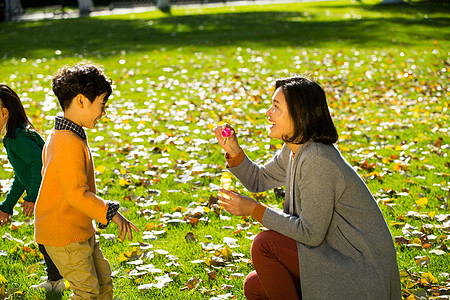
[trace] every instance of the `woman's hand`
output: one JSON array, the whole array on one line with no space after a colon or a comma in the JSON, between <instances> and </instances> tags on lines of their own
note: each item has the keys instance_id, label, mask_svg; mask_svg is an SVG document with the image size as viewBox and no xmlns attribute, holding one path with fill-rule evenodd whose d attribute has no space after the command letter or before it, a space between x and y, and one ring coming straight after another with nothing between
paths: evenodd
<instances>
[{"instance_id":1,"label":"woman's hand","mask_svg":"<svg viewBox=\"0 0 450 300\"><path fill-rule=\"evenodd\" d=\"M28 201L24 201L21 206L22 208L23 206L23 214L27 217L32 217L34 210L35 203L33 202Z\"/></svg>"},{"instance_id":2,"label":"woman's hand","mask_svg":"<svg viewBox=\"0 0 450 300\"><path fill-rule=\"evenodd\" d=\"M234 215L239 216L250 216L258 202L253 199L249 197L244 196L234 191L224 190L226 189L220 189L220 192L225 194L231 198L227 199L219 195L218 200L219 198L218 204L227 211Z\"/></svg>"},{"instance_id":3,"label":"woman's hand","mask_svg":"<svg viewBox=\"0 0 450 300\"><path fill-rule=\"evenodd\" d=\"M5 224L9 222L10 216L11 215L7 213L0 210L0 226L4 226Z\"/></svg>"},{"instance_id":4,"label":"woman's hand","mask_svg":"<svg viewBox=\"0 0 450 300\"><path fill-rule=\"evenodd\" d=\"M213 131L219 143L225 151L231 155L231 157L233 157L237 155L241 150L234 130L229 124L225 124L223 125L219 125L214 128ZM229 128L231 131L231 135L227 137L222 137L222 132L225 128Z\"/></svg>"},{"instance_id":5,"label":"woman's hand","mask_svg":"<svg viewBox=\"0 0 450 300\"><path fill-rule=\"evenodd\" d=\"M117 212L111 220L113 222L119 227L119 235L123 242L125 240L127 233L131 242L132 240L132 230L130 229L134 229L137 233L139 230L133 223L128 220L119 212Z\"/></svg>"}]
</instances>

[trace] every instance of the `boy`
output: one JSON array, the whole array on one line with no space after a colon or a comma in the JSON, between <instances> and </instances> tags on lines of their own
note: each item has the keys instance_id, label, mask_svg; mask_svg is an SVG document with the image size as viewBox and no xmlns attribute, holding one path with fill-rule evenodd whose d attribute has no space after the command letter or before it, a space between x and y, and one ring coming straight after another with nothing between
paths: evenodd
<instances>
[{"instance_id":1,"label":"boy","mask_svg":"<svg viewBox=\"0 0 450 300\"><path fill-rule=\"evenodd\" d=\"M139 231L135 225L130 222L118 212L119 204L105 201L96 195L93 160L83 127L94 128L99 119L105 114L105 105L112 91L110 81L98 66L90 64L78 65L61 69L53 78L52 87L64 113L64 117L56 117L55 126L50 133L43 149L42 181L35 209L35 238L37 243L42 244L62 275L70 283L73 293L70 299L112 299L113 292L110 266L99 247L99 242L94 240L96 230L92 222L93 218L99 222L99 228L104 228L112 221L118 225L120 235L123 241L127 234L132 241L132 229Z\"/></svg>"}]
</instances>

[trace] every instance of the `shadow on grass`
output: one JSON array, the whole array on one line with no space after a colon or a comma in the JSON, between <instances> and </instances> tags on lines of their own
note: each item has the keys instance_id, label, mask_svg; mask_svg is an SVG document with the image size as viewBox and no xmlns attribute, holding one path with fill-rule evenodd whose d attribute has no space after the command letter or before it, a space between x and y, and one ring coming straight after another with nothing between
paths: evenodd
<instances>
[{"instance_id":1,"label":"shadow on grass","mask_svg":"<svg viewBox=\"0 0 450 300\"><path fill-rule=\"evenodd\" d=\"M46 300L62 300L63 298L63 294L47 292L46 295Z\"/></svg>"},{"instance_id":2,"label":"shadow on grass","mask_svg":"<svg viewBox=\"0 0 450 300\"><path fill-rule=\"evenodd\" d=\"M326 21L319 21L317 16L302 12L273 11L273 12L230 13L173 16L162 18L121 19L85 18L62 20L51 20L23 23L0 23L0 58L16 57L39 58L53 55L56 49L61 50L64 56L82 55L107 57L116 54L123 49L127 51L142 52L180 47L217 47L228 45L251 47L255 44L259 47L271 48L296 46L317 48L322 47L375 47L406 46L422 43L426 40L440 39L447 40L448 36L445 30L438 30L449 26L449 18L415 19L406 17L369 19L357 19ZM395 42L387 33L393 30L397 33ZM418 26L418 30L411 30L412 26Z\"/></svg>"},{"instance_id":3,"label":"shadow on grass","mask_svg":"<svg viewBox=\"0 0 450 300\"><path fill-rule=\"evenodd\" d=\"M357 7L367 11L374 12L388 13L390 14L394 13L411 14L426 14L439 12L446 13L450 13L450 2L446 0L428 0L417 2L412 2L410 3L406 2L394 4L387 4L379 3L374 5L370 5L364 4L364 0L362 0L361 5ZM331 9L334 8L340 9L344 8L353 9L356 7L353 5L349 5L345 6L339 5L327 5L322 7Z\"/></svg>"}]
</instances>

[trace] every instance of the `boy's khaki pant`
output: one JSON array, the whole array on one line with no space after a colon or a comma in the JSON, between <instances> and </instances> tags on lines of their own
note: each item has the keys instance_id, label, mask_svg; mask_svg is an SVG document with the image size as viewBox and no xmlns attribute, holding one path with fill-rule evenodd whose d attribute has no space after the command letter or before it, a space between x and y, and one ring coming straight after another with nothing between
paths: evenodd
<instances>
[{"instance_id":1,"label":"boy's khaki pant","mask_svg":"<svg viewBox=\"0 0 450 300\"><path fill-rule=\"evenodd\" d=\"M111 269L109 264L99 247L99 242L95 240L95 234L88 241L72 243L68 245L60 247L45 245L47 252L59 270L62 276L70 283L73 293L69 299L97 299L101 300L106 299L110 300L113 296L113 287L111 275Z\"/></svg>"}]
</instances>

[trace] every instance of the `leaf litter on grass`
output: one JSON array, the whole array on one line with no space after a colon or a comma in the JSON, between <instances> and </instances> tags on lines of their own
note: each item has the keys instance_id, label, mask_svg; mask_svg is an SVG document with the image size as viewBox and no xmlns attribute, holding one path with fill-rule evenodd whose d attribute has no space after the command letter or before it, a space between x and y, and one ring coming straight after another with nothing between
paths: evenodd
<instances>
[{"instance_id":1,"label":"leaf litter on grass","mask_svg":"<svg viewBox=\"0 0 450 300\"><path fill-rule=\"evenodd\" d=\"M448 65L445 50L437 44L416 47L393 46L373 49L336 43L334 48L292 46L279 48L248 43L215 48L181 46L177 49L158 49L144 53L121 50L108 58L101 52L69 57L68 60L101 60L114 82L114 90L107 107L108 114L88 136L95 157L99 193L102 197L120 200L132 220L140 223L142 232L134 243L124 243L107 258L118 266L115 270L115 280L132 280L129 288L147 293L155 289L164 292L171 289L179 293L196 293L212 299L225 299L243 295L239 290L245 273L252 269L248 248L252 239L261 228L259 224L229 215L215 205L218 176L224 167L224 158L211 133L212 128L218 121L230 123L236 129L245 152L257 162L267 161L282 145L267 138L264 113L270 103L274 79L298 72L311 72L324 86L340 137L338 147L366 182L374 194L393 233L400 258L404 298L443 297L449 294L448 256L449 234L448 200L449 196L448 127ZM44 133L53 126L51 116L58 112L58 105L49 88L51 73L65 61L65 51L57 51L46 59L14 58L6 57L3 63L15 69L8 77L14 88L18 90L35 126ZM0 250L2 257L13 260L34 272L42 273L44 266L35 267L38 259L22 248L33 239L30 223L16 223L6 231L1 231L4 242ZM100 237L109 247L117 241L115 229L100 231ZM277 207L282 200L276 201L273 192L266 195L250 195ZM14 293L10 280L0 283L0 292ZM1 179L2 193L9 190L11 179ZM12 170L2 156L3 169L10 177ZM16 208L13 219L24 222ZM173 247L163 247L173 240L177 241ZM245 191L237 182L236 190ZM153 66L151 73L146 66Z\"/></svg>"}]
</instances>

